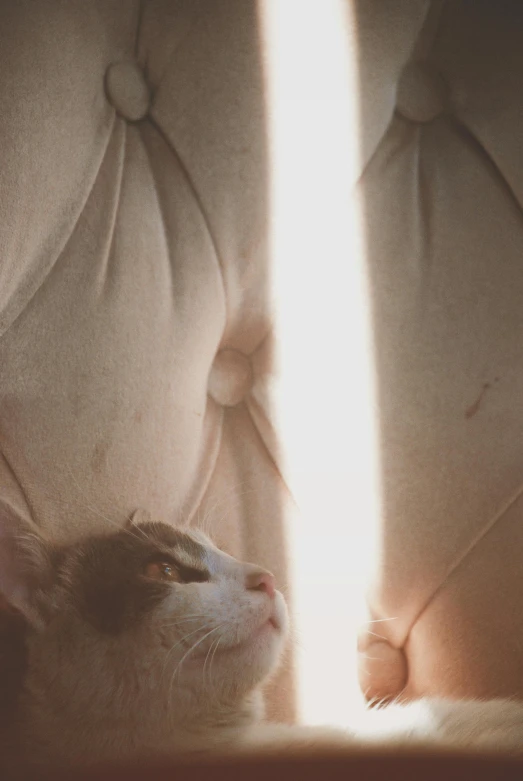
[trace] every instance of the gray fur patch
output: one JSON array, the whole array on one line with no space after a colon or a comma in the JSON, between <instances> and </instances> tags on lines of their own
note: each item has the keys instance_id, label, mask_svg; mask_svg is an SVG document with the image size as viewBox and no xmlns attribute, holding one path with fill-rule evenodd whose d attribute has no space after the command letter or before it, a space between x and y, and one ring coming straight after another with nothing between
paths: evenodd
<instances>
[{"instance_id":1,"label":"gray fur patch","mask_svg":"<svg viewBox=\"0 0 523 781\"><path fill-rule=\"evenodd\" d=\"M98 630L104 633L115 634L133 627L172 591L173 584L144 578L143 574L145 566L152 561L166 561L176 568L182 583L201 582L210 579L204 563L205 549L188 535L163 523L156 522L133 527L110 537L97 537L62 552L59 561L58 580L79 614L85 618Z\"/></svg>"}]
</instances>

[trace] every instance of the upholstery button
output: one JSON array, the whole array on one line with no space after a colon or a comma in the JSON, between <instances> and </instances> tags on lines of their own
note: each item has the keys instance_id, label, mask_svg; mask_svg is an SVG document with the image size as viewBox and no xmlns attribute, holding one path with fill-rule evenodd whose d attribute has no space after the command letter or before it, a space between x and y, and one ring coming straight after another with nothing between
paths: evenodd
<instances>
[{"instance_id":1,"label":"upholstery button","mask_svg":"<svg viewBox=\"0 0 523 781\"><path fill-rule=\"evenodd\" d=\"M398 696L406 686L407 680L407 662L403 650L392 646L387 640L373 640L362 645L361 639L358 648L359 652L358 667L358 673L360 688L368 700L388 700Z\"/></svg>"},{"instance_id":2,"label":"upholstery button","mask_svg":"<svg viewBox=\"0 0 523 781\"><path fill-rule=\"evenodd\" d=\"M107 70L105 83L107 97L109 101L121 116L130 121L136 121L142 119L148 112L150 101L150 92L143 73L139 66L134 61L123 61L109 65Z\"/></svg>"},{"instance_id":3,"label":"upholstery button","mask_svg":"<svg viewBox=\"0 0 523 781\"><path fill-rule=\"evenodd\" d=\"M440 74L426 63L411 62L405 68L400 78L397 90L396 111L405 118L415 122L425 123L434 119L445 110L448 99L447 88Z\"/></svg>"},{"instance_id":4,"label":"upholstery button","mask_svg":"<svg viewBox=\"0 0 523 781\"><path fill-rule=\"evenodd\" d=\"M241 402L249 392L253 383L253 375L250 360L245 354L233 349L224 349L217 354L210 372L208 390L212 398L220 405L230 407L234 406Z\"/></svg>"}]
</instances>

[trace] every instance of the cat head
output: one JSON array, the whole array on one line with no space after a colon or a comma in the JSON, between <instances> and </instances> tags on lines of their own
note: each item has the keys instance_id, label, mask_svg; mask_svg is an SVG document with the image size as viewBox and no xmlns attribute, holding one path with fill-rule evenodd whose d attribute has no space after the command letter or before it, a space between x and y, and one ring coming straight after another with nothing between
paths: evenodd
<instances>
[{"instance_id":1,"label":"cat head","mask_svg":"<svg viewBox=\"0 0 523 781\"><path fill-rule=\"evenodd\" d=\"M55 547L46 543L38 532L21 523L10 510L4 508L0 540L0 592L26 618L29 651L28 672L32 695L67 720L122 720L126 713L138 712L142 723L166 722L188 727L206 718L209 723L236 709L254 692L276 666L286 635L287 613L282 595L276 590L273 576L261 567L240 562L215 547L200 531L179 529L136 516L128 526L105 536L93 536L71 546Z\"/></svg>"}]
</instances>

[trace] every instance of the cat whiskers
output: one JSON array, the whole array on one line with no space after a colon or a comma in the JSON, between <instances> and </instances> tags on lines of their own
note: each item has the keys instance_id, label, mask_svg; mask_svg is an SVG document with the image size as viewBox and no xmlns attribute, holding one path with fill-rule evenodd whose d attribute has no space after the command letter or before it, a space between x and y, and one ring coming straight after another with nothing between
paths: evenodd
<instances>
[{"instance_id":1,"label":"cat whiskers","mask_svg":"<svg viewBox=\"0 0 523 781\"><path fill-rule=\"evenodd\" d=\"M208 627L204 626L199 626L194 630L185 635L176 642L169 650L165 658L162 670L161 678L166 672L167 663L173 651L190 637L199 632L204 631Z\"/></svg>"},{"instance_id":2,"label":"cat whiskers","mask_svg":"<svg viewBox=\"0 0 523 781\"><path fill-rule=\"evenodd\" d=\"M207 619L211 617L207 614L193 614L171 623L165 624L159 626L160 629L173 627L185 622L189 621L193 621L199 619Z\"/></svg>"},{"instance_id":3,"label":"cat whiskers","mask_svg":"<svg viewBox=\"0 0 523 781\"><path fill-rule=\"evenodd\" d=\"M215 632L221 629L224 624L223 622L212 629L205 634L191 646L188 651L184 654L178 663L173 673L171 678L170 691L170 696L172 693L172 689L176 675L181 666L187 657L208 637Z\"/></svg>"},{"instance_id":4,"label":"cat whiskers","mask_svg":"<svg viewBox=\"0 0 523 781\"><path fill-rule=\"evenodd\" d=\"M204 684L205 684L205 675L206 667L209 657L210 654L214 644L214 640L209 647L208 651L206 655L204 663L202 672L202 676Z\"/></svg>"},{"instance_id":5,"label":"cat whiskers","mask_svg":"<svg viewBox=\"0 0 523 781\"><path fill-rule=\"evenodd\" d=\"M205 678L206 666L210 655L209 674L209 686L212 687L212 663L219 644L222 638L221 637L212 642L207 653L204 664L202 674L203 682L205 686Z\"/></svg>"},{"instance_id":6,"label":"cat whiskers","mask_svg":"<svg viewBox=\"0 0 523 781\"><path fill-rule=\"evenodd\" d=\"M216 642L213 653L212 654L210 663L209 668L209 682L211 686L212 680L212 666L217 650L222 638L220 636Z\"/></svg>"},{"instance_id":7,"label":"cat whiskers","mask_svg":"<svg viewBox=\"0 0 523 781\"><path fill-rule=\"evenodd\" d=\"M387 637L383 635L381 635L368 629L364 630L365 635L370 635L380 640L382 640L387 641Z\"/></svg>"}]
</instances>

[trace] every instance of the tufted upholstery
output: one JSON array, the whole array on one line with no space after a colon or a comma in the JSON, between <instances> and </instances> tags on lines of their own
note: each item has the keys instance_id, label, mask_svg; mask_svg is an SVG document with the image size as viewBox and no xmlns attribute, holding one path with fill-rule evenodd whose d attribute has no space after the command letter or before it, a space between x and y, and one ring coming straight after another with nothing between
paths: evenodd
<instances>
[{"instance_id":1,"label":"tufted upholstery","mask_svg":"<svg viewBox=\"0 0 523 781\"><path fill-rule=\"evenodd\" d=\"M523 63L523 8L519 2L458 1L425 3L403 4L403 24L391 5L373 19L374 8L360 6L362 27L376 37L362 41L363 123L369 141L360 185L364 204L377 362L383 497L383 542L369 604L376 618L395 617L377 625L400 656L371 636L361 638L361 649L374 659L363 661L361 683L379 695L391 674L406 682L408 694L491 695L523 693L523 592L521 500L523 415L521 358L523 273L522 102L519 79ZM386 69L370 68L379 48L386 45L389 59ZM404 23L418 14L419 26ZM364 82L367 70L372 88Z\"/></svg>"},{"instance_id":2,"label":"tufted upholstery","mask_svg":"<svg viewBox=\"0 0 523 781\"><path fill-rule=\"evenodd\" d=\"M1 3L2 94L7 106L0 120L2 151L1 181L0 348L0 481L2 496L60 542L122 522L133 508L143 506L171 522L202 522L230 552L266 563L285 584L278 478L249 409L271 326L266 304L265 140L256 10L251 2L84 1ZM288 696L280 711L285 717L293 703Z\"/></svg>"},{"instance_id":3,"label":"tufted upholstery","mask_svg":"<svg viewBox=\"0 0 523 781\"><path fill-rule=\"evenodd\" d=\"M0 3L0 142L0 497L60 542L121 523L135 507L143 507L174 523L202 523L229 552L264 563L286 586L296 553L286 537L286 523L309 498L292 463L306 458L300 479L339 499L339 544L319 512L301 535L313 541L302 555L314 570L328 570L337 548L357 548L373 524L353 503L365 447L352 433L361 409L345 400L363 378L351 372L354 343L345 315L358 299L344 274L357 261L367 264L375 351L378 436L382 493L368 604L376 625L360 637L362 687L369 695L438 693L523 694L522 536L520 487L523 464L522 251L523 6L515 0L324 2L325 16L343 6L347 49L360 90L346 90L346 100L358 105L360 134L344 137L358 149L350 165L324 169L330 146L312 131L312 119L327 111L328 84L305 85L311 124L302 123L288 152L297 146L303 165L294 184L297 199L306 190L287 263L287 296L277 295L283 274L271 253L273 153L270 127L275 109L265 75L273 44L261 32L257 4L248 0L20 0ZM329 230L314 243L316 214L330 210L337 228L364 214L363 243L352 257L329 245ZM273 714L287 719L294 713L291 658L269 693ZM328 188L313 187L312 175L345 178L348 196L340 217ZM334 585L314 580L318 622ZM339 462L333 442L352 452L353 460ZM317 146L299 147L307 132ZM312 392L313 378L322 377L321 392ZM273 360L282 343L283 366Z\"/></svg>"}]
</instances>

